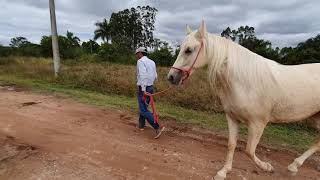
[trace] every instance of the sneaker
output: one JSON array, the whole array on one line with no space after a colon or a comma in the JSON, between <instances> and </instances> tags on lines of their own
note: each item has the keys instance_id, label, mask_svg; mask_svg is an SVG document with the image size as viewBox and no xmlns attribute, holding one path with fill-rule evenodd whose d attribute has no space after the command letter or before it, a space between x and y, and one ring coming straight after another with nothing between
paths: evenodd
<instances>
[{"instance_id":1,"label":"sneaker","mask_svg":"<svg viewBox=\"0 0 320 180\"><path fill-rule=\"evenodd\" d=\"M153 138L158 139L160 137L165 128L166 127L163 127L156 130L156 136Z\"/></svg>"},{"instance_id":2,"label":"sneaker","mask_svg":"<svg viewBox=\"0 0 320 180\"><path fill-rule=\"evenodd\" d=\"M137 126L135 127L141 131L144 131L146 127L146 126L141 127Z\"/></svg>"}]
</instances>

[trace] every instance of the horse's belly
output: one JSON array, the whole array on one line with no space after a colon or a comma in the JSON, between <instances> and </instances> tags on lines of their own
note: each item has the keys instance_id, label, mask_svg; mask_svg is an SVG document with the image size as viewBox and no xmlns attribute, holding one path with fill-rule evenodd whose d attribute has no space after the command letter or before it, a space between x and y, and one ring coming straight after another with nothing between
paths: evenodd
<instances>
[{"instance_id":1,"label":"horse's belly","mask_svg":"<svg viewBox=\"0 0 320 180\"><path fill-rule=\"evenodd\" d=\"M318 113L309 118L308 117L307 123L308 125L318 130L320 130L320 112L318 112Z\"/></svg>"},{"instance_id":2,"label":"horse's belly","mask_svg":"<svg viewBox=\"0 0 320 180\"><path fill-rule=\"evenodd\" d=\"M279 122L277 123L285 122L289 122L300 121L312 116L320 111L320 99L318 98L316 99L307 101L305 100L301 102L294 101L290 101L286 104L281 104L277 105L273 108L271 118L272 116L271 122Z\"/></svg>"}]
</instances>

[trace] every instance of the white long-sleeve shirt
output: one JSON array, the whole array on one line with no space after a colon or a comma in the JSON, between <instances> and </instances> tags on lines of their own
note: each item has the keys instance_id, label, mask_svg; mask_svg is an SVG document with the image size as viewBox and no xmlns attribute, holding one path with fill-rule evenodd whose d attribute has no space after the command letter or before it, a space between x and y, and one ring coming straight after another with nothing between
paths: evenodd
<instances>
[{"instance_id":1,"label":"white long-sleeve shirt","mask_svg":"<svg viewBox=\"0 0 320 180\"><path fill-rule=\"evenodd\" d=\"M156 66L153 60L152 60L145 56L144 56L138 60L137 63L137 85L142 87L142 91L146 91L146 86L150 86L154 84L154 82L157 78L157 75Z\"/></svg>"}]
</instances>

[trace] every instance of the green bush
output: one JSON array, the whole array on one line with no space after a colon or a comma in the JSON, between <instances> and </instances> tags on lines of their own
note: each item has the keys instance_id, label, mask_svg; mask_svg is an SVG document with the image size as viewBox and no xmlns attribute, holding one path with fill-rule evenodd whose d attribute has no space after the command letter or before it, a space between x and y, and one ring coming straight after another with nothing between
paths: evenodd
<instances>
[{"instance_id":1,"label":"green bush","mask_svg":"<svg viewBox=\"0 0 320 180\"><path fill-rule=\"evenodd\" d=\"M90 40L86 42L83 42L81 46L81 47L84 53L89 54L96 54L98 51L100 46L97 42Z\"/></svg>"},{"instance_id":2,"label":"green bush","mask_svg":"<svg viewBox=\"0 0 320 180\"><path fill-rule=\"evenodd\" d=\"M100 47L98 52L98 56L100 60L106 62L110 62L124 64L135 64L136 62L134 53L132 52L128 49L117 44L113 43L114 44L103 43Z\"/></svg>"},{"instance_id":3,"label":"green bush","mask_svg":"<svg viewBox=\"0 0 320 180\"><path fill-rule=\"evenodd\" d=\"M8 47L0 45L0 57L7 57L13 55L13 49L10 47Z\"/></svg>"},{"instance_id":4,"label":"green bush","mask_svg":"<svg viewBox=\"0 0 320 180\"><path fill-rule=\"evenodd\" d=\"M172 66L175 61L172 50L168 48L162 48L158 50L153 51L155 52L150 53L150 58L155 61L158 66Z\"/></svg>"},{"instance_id":5,"label":"green bush","mask_svg":"<svg viewBox=\"0 0 320 180\"><path fill-rule=\"evenodd\" d=\"M83 53L83 52L79 45L74 45L67 37L63 36L59 36L58 40L59 42L59 47L60 57L63 59L74 59L80 57ZM43 36L40 43L41 49L41 55L44 57L52 57L52 37L50 36Z\"/></svg>"},{"instance_id":6,"label":"green bush","mask_svg":"<svg viewBox=\"0 0 320 180\"><path fill-rule=\"evenodd\" d=\"M31 43L27 44L25 44L20 47L16 49L15 48L16 54L14 55L18 56L33 57L41 57L41 49L40 45Z\"/></svg>"}]
</instances>

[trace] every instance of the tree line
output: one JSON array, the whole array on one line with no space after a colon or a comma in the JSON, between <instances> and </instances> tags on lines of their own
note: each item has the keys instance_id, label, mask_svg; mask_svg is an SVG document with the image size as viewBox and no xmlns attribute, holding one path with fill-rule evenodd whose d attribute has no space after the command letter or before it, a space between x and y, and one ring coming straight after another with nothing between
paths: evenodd
<instances>
[{"instance_id":1,"label":"tree line","mask_svg":"<svg viewBox=\"0 0 320 180\"><path fill-rule=\"evenodd\" d=\"M135 62L133 53L136 48L140 46L145 46L152 50L149 56L156 61L159 66L171 66L174 62L179 52L179 47L172 48L167 42L154 38L153 34L155 27L156 15L158 11L156 8L148 6L137 6L139 7L122 10L118 12L112 13L109 19L104 18L94 24L96 29L92 40L86 41L82 41L69 30L65 35L58 36L59 42L60 54L62 59L71 59L75 61L88 61L101 62L106 61L127 64L134 64ZM256 35L254 27L245 26L241 26L235 30L228 27L222 31L221 36L228 38L256 53L267 58L274 60L282 64L291 64L314 63L320 62L320 34L305 41L300 43L295 47L273 48L271 42L263 39L259 39ZM51 36L42 36L40 44L30 43L26 37L13 37L9 46L0 45L0 57L11 56L52 57L52 40ZM100 39L103 41L100 45L96 41Z\"/></svg>"},{"instance_id":2,"label":"tree line","mask_svg":"<svg viewBox=\"0 0 320 180\"><path fill-rule=\"evenodd\" d=\"M266 40L260 39L256 37L254 27L242 26L237 29L231 30L228 26L221 34L221 36L225 37L237 42L241 45L254 52L262 56L276 61L282 64L293 65L307 63L320 63L320 34L314 37L310 38L305 41L300 43L295 47L285 47L281 49L279 47L273 48L271 42Z\"/></svg>"}]
</instances>

